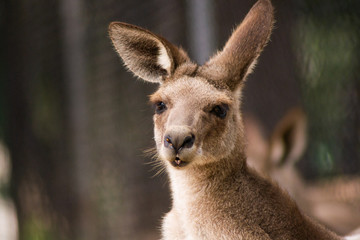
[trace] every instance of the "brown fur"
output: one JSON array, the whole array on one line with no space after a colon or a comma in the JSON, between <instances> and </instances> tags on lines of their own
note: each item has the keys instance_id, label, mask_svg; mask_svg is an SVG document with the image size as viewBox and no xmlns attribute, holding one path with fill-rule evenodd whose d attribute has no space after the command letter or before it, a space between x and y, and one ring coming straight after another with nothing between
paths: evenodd
<instances>
[{"instance_id":1,"label":"brown fur","mask_svg":"<svg viewBox=\"0 0 360 240\"><path fill-rule=\"evenodd\" d=\"M301 210L310 216L324 224L339 234L345 234L349 232L360 225L360 177L347 177L345 176L325 181L307 183L298 172L295 165L305 151L306 139L306 120L305 115L300 108L295 108L290 110L278 124L268 143L261 134L261 126L253 119L248 118L245 122L247 136L249 140L247 151L248 155L248 163L254 168L263 176L273 179L294 198Z\"/></svg>"},{"instance_id":2,"label":"brown fur","mask_svg":"<svg viewBox=\"0 0 360 240\"><path fill-rule=\"evenodd\" d=\"M175 69L183 63L190 60L183 50L179 49L170 43L165 39L152 33L149 31L127 23L112 22L109 27L110 38L112 39L116 50L122 58L129 69L139 77L152 82L160 82L169 75L173 73ZM165 48L170 60L170 69L165 69L158 64L157 59L161 46ZM136 62L132 60L136 58Z\"/></svg>"},{"instance_id":3,"label":"brown fur","mask_svg":"<svg viewBox=\"0 0 360 240\"><path fill-rule=\"evenodd\" d=\"M269 0L259 0L250 11L241 25L237 27L222 51L202 66L197 66L188 60L182 50L178 50L163 39L147 31L121 23L110 24L110 34L115 47L127 66L137 75L147 80L161 83L159 89L151 96L151 100L157 108L154 118L154 132L156 145L159 157L165 166L170 179L173 204L172 209L164 218L162 228L163 239L218 239L340 239L336 235L317 224L301 213L294 202L278 186L263 178L247 167L246 161L243 126L240 111L241 86L269 38L273 23L273 10ZM139 38L147 47L143 47L134 51L133 46L138 45ZM166 70L166 76L160 71L154 65ZM149 54L139 54L149 48ZM155 53L156 59L150 55ZM160 50L165 48L167 52Z\"/></svg>"},{"instance_id":4,"label":"brown fur","mask_svg":"<svg viewBox=\"0 0 360 240\"><path fill-rule=\"evenodd\" d=\"M222 51L212 58L205 65L200 68L199 72L210 81L220 85L218 82L225 83L227 87L233 90L237 87L242 80L245 80L246 76L252 71L252 67L255 65L256 61L262 50L268 41L271 33L274 20L273 17L273 8L270 1L258 1L249 12L241 24L235 30Z\"/></svg>"}]
</instances>

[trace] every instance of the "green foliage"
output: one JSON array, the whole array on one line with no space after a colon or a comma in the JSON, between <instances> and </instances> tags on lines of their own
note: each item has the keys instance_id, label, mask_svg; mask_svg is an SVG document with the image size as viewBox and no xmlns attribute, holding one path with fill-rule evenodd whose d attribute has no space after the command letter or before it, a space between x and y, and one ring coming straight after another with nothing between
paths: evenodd
<instances>
[{"instance_id":1,"label":"green foliage","mask_svg":"<svg viewBox=\"0 0 360 240\"><path fill-rule=\"evenodd\" d=\"M32 218L27 220L24 225L24 232L23 237L24 235L24 240L56 240L55 236L53 232L51 232L49 224L46 223L39 218L34 217Z\"/></svg>"},{"instance_id":2,"label":"green foliage","mask_svg":"<svg viewBox=\"0 0 360 240\"><path fill-rule=\"evenodd\" d=\"M358 66L357 55L356 49L359 43L357 39L357 30L349 16L345 14L339 16L339 12L328 6L325 7L330 11L328 16L331 20L323 18L319 15L313 14L304 14L298 23L296 35L295 39L298 47L299 64L301 67L301 80L304 105L306 109L309 119L309 151L312 167L321 175L336 174L337 163L343 159L343 140L341 131L347 122L348 111L347 107L351 101L349 91L354 81L354 72Z\"/></svg>"}]
</instances>

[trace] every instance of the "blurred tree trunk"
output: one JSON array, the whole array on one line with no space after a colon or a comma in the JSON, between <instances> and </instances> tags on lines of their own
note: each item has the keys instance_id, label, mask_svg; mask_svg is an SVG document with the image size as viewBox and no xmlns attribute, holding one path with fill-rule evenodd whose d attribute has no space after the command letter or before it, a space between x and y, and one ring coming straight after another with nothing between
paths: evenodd
<instances>
[{"instance_id":1,"label":"blurred tree trunk","mask_svg":"<svg viewBox=\"0 0 360 240\"><path fill-rule=\"evenodd\" d=\"M77 218L72 227L76 239L97 239L97 229L94 227L97 226L95 210L96 206L92 199L92 195L91 183L94 177L91 161L89 154L88 119L89 118L87 104L88 100L86 95L87 85L86 72L85 37L85 21L86 19L84 6L84 1L80 0L61 0L59 8L62 26L62 32L63 62L64 80L66 89L67 103L67 120L69 128L68 136L69 138L69 150L71 154L72 164L72 170L71 175L75 190L74 197L77 201Z\"/></svg>"},{"instance_id":2,"label":"blurred tree trunk","mask_svg":"<svg viewBox=\"0 0 360 240\"><path fill-rule=\"evenodd\" d=\"M6 139L11 153L12 169L12 192L17 209L20 228L20 239L38 238L57 239L71 238L71 227L77 214L74 196L71 161L69 157L67 129L65 117L66 110L64 85L62 69L59 18L57 14L57 1L43 1L39 0L30 2L17 0L19 1L4 1L6 24L4 35L6 39L5 49L7 62L6 73L6 100L9 107L7 114Z\"/></svg>"},{"instance_id":3,"label":"blurred tree trunk","mask_svg":"<svg viewBox=\"0 0 360 240\"><path fill-rule=\"evenodd\" d=\"M198 0L186 0L186 7L187 33L189 46L188 53L191 59L195 61L200 65L205 63L216 51L217 34L215 34L216 30L216 20L214 17L215 10L214 7L214 1L210 0L206 1Z\"/></svg>"}]
</instances>

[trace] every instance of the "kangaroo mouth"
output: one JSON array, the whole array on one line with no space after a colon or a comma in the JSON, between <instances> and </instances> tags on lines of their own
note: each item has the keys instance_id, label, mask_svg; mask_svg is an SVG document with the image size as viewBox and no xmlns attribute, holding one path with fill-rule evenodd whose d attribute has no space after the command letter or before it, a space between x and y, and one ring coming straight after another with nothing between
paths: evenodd
<instances>
[{"instance_id":1,"label":"kangaroo mouth","mask_svg":"<svg viewBox=\"0 0 360 240\"><path fill-rule=\"evenodd\" d=\"M188 163L188 162L182 160L178 157L175 158L175 159L171 161L172 166L179 168L182 167L186 166Z\"/></svg>"}]
</instances>

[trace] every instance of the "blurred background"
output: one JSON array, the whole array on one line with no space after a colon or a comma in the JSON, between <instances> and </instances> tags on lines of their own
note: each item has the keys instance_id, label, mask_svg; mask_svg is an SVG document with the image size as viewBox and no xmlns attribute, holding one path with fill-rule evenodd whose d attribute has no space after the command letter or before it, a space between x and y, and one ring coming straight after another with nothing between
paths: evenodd
<instances>
[{"instance_id":1,"label":"blurred background","mask_svg":"<svg viewBox=\"0 0 360 240\"><path fill-rule=\"evenodd\" d=\"M124 69L109 40L107 28L111 21L122 21L141 26L161 35L187 50L193 59L202 64L224 44L232 30L243 19L255 0L89 0L1 0L0 8L0 239L9 240L158 239L161 218L171 207L166 175L156 176L150 158L142 152L154 146L152 135L152 110L147 98L157 87L137 80ZM360 0L272 0L276 10L276 25L270 42L261 56L255 72L247 79L242 108L245 115L253 116L262 126L264 138L269 139L276 125L288 110L294 107L302 107L308 119L308 136L306 152L296 166L307 181L344 176L355 176L360 174Z\"/></svg>"}]
</instances>

